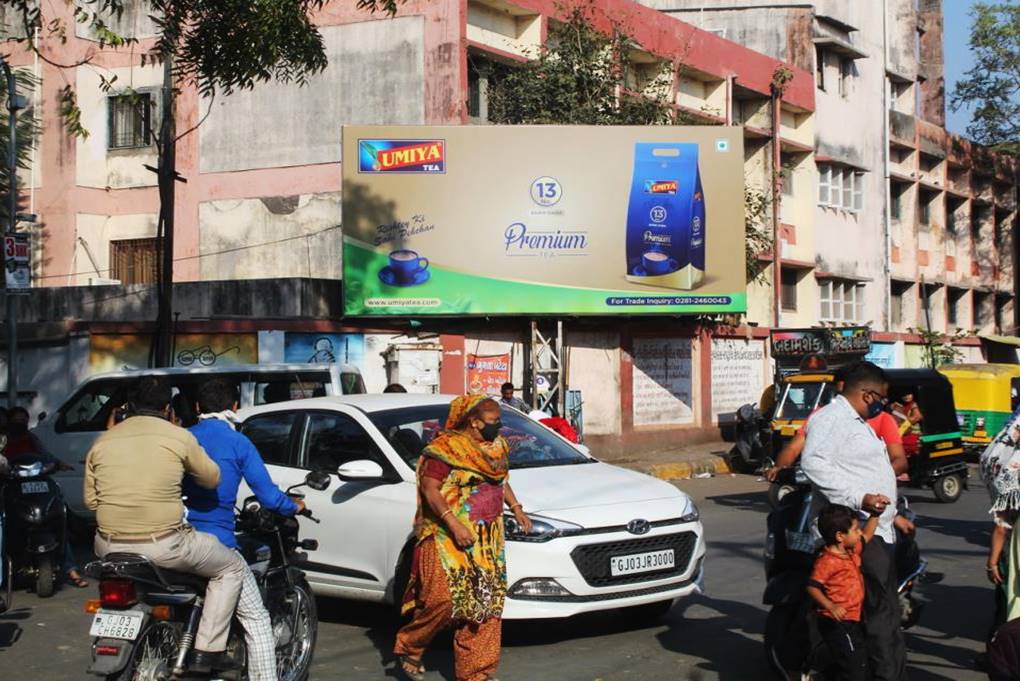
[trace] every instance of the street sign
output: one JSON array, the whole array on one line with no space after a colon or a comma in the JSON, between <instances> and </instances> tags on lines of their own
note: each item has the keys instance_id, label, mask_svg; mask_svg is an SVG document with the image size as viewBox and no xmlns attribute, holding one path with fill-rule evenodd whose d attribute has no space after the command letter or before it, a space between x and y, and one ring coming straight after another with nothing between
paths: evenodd
<instances>
[{"instance_id":1,"label":"street sign","mask_svg":"<svg viewBox=\"0 0 1020 681\"><path fill-rule=\"evenodd\" d=\"M6 289L9 294L28 294L31 288L31 275L29 238L27 234L13 234L4 236L4 256Z\"/></svg>"}]
</instances>

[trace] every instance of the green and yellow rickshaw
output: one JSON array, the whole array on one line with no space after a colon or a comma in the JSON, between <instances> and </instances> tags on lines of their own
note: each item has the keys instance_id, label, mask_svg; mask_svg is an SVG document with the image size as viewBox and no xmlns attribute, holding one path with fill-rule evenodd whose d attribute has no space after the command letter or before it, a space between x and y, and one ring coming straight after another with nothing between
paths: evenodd
<instances>
[{"instance_id":1,"label":"green and yellow rickshaw","mask_svg":"<svg viewBox=\"0 0 1020 681\"><path fill-rule=\"evenodd\" d=\"M1020 364L955 364L941 367L939 371L949 379L953 386L958 422L964 445L969 451L980 453L1000 431L1020 402Z\"/></svg>"}]
</instances>

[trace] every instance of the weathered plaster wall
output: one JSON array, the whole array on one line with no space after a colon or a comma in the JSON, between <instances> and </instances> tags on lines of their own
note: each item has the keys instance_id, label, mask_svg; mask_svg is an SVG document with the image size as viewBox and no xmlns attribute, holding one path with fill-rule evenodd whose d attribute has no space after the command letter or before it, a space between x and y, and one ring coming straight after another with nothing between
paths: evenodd
<instances>
[{"instance_id":1,"label":"weathered plaster wall","mask_svg":"<svg viewBox=\"0 0 1020 681\"><path fill-rule=\"evenodd\" d=\"M267 83L253 89L218 98L211 103L211 113L200 130L200 171L206 173L338 162L340 158L340 127L345 124L421 124L425 122L424 21L420 15L321 28L329 64L323 72L311 78L307 85ZM203 112L210 104L204 101L200 106Z\"/></svg>"}]
</instances>

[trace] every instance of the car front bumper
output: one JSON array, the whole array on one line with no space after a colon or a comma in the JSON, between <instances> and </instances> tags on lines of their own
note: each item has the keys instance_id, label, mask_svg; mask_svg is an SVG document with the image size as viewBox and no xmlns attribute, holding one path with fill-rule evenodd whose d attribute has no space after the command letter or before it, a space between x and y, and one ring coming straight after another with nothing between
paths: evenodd
<instances>
[{"instance_id":1,"label":"car front bumper","mask_svg":"<svg viewBox=\"0 0 1020 681\"><path fill-rule=\"evenodd\" d=\"M504 612L504 619L564 618L579 614L669 601L703 591L704 561L706 550L701 523L697 522L658 528L640 538L626 533L596 534L558 538L542 544L508 542L508 581L509 591ZM697 536L686 565L677 565L677 570L666 576L650 575L646 578L636 576L622 581L627 583L592 584L591 579L582 574L574 557L577 548L594 545L612 544L621 547L610 552L616 555L637 550L627 548L630 543L641 542L668 541L672 536L692 531ZM514 594L514 587L532 579L554 584L562 591L554 594L532 595Z\"/></svg>"}]
</instances>

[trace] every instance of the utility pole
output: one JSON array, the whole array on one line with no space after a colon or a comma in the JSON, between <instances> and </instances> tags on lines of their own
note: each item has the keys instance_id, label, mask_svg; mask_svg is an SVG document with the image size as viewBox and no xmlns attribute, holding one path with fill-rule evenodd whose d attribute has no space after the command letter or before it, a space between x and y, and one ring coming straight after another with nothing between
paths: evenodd
<instances>
[{"instance_id":1,"label":"utility pole","mask_svg":"<svg viewBox=\"0 0 1020 681\"><path fill-rule=\"evenodd\" d=\"M165 53L163 61L164 70L161 103L162 110L159 149L159 163L157 172L160 201L160 215L159 220L161 236L158 287L158 311L154 341L154 364L158 367L168 367L173 365L173 289L175 182L178 178L175 166L176 133L175 126L173 67L172 56Z\"/></svg>"},{"instance_id":2,"label":"utility pole","mask_svg":"<svg viewBox=\"0 0 1020 681\"><path fill-rule=\"evenodd\" d=\"M8 199L8 219L5 232L10 236L14 235L17 223L17 130L17 110L24 107L16 92L16 81L10 65L0 55L0 66L3 70L6 80L8 99L7 105L9 118L8 122L9 126L7 164L9 186ZM14 407L17 403L17 313L16 294L10 290L5 290L5 298L7 329L7 387L8 407ZM7 265L5 253L5 266Z\"/></svg>"}]
</instances>

